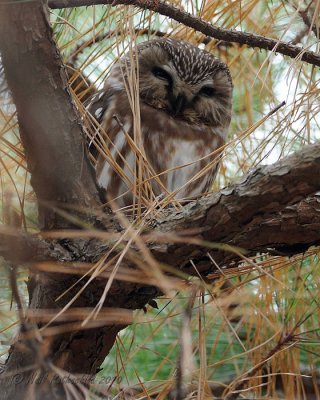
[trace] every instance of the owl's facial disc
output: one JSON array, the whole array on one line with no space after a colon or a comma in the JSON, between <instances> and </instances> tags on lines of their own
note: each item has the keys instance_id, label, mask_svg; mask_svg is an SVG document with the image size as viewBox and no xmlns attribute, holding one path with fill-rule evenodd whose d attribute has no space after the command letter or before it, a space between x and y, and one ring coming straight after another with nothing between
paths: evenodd
<instances>
[{"instance_id":1,"label":"owl's facial disc","mask_svg":"<svg viewBox=\"0 0 320 400\"><path fill-rule=\"evenodd\" d=\"M183 81L183 80L179 78L175 71L165 66L154 66L152 69L152 73L158 81L158 85L163 85L165 89L164 94L165 108L169 113L175 117L180 117L188 120L194 108L195 103L199 98L210 99L216 95L216 91L212 82L207 80L202 83L192 85Z\"/></svg>"},{"instance_id":2,"label":"owl's facial disc","mask_svg":"<svg viewBox=\"0 0 320 400\"><path fill-rule=\"evenodd\" d=\"M188 103L188 97L183 91L176 87L175 83L178 79L175 73L169 68L165 66L154 66L152 69L152 75L160 81L162 81L158 83L165 86L165 95L164 97L166 105L166 109L175 117L181 115L184 109Z\"/></svg>"},{"instance_id":3,"label":"owl's facial disc","mask_svg":"<svg viewBox=\"0 0 320 400\"><path fill-rule=\"evenodd\" d=\"M190 124L204 124L209 126L228 125L230 121L232 86L231 79L226 66L209 54L182 42L177 42L168 39L151 42L140 45L139 58L139 88L141 101L154 108L166 112L168 116L178 120L182 120Z\"/></svg>"}]
</instances>

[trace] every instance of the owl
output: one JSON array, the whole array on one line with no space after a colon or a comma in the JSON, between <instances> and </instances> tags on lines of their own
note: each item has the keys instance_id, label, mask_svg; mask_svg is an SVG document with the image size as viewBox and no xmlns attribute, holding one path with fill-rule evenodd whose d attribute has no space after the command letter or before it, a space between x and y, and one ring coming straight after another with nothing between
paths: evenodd
<instances>
[{"instance_id":1,"label":"owl","mask_svg":"<svg viewBox=\"0 0 320 400\"><path fill-rule=\"evenodd\" d=\"M113 66L102 90L98 91L89 101L87 110L100 126L92 139L96 147L96 170L98 182L105 191L106 200L114 199L119 207L129 206L136 202L137 194L144 201L162 195L169 195L181 201L197 197L209 191L213 183L230 122L232 105L232 80L228 67L210 53L181 40L162 38L141 43L132 51L118 60Z\"/></svg>"}]
</instances>

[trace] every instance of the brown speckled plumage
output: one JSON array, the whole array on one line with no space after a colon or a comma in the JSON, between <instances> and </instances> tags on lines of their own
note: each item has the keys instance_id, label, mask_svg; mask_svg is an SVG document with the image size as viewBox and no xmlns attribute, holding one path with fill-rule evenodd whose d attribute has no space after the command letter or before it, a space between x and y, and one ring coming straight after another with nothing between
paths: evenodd
<instances>
[{"instance_id":1,"label":"brown speckled plumage","mask_svg":"<svg viewBox=\"0 0 320 400\"><path fill-rule=\"evenodd\" d=\"M133 137L133 114L128 97L126 85L132 66L139 72L139 96L141 136L146 158L156 174L172 169L170 172L160 175L161 182L169 192L177 191L176 198L183 199L198 196L210 190L217 168L218 152L199 161L198 160L218 149L224 144L231 117L232 93L232 80L227 66L209 53L180 40L160 39L141 43L137 48L137 57L128 55L120 59L113 67L103 89L94 95L87 108L102 126L108 154L99 154L97 162L97 174L99 183L105 188L108 198L118 198L117 202L119 206L130 205L133 201L131 192L135 173L136 157L130 148L126 135ZM209 163L213 163L204 175L186 185L187 182ZM152 185L154 195L158 195L165 190L153 178ZM111 165L115 161L122 170L115 173ZM193 164L179 169L175 168L189 163Z\"/></svg>"}]
</instances>

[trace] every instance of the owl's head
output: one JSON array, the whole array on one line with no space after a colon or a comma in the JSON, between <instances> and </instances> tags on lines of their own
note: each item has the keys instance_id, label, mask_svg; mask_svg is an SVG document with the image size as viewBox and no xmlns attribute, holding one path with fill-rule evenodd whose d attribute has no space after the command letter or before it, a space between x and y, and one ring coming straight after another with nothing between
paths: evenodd
<instances>
[{"instance_id":1,"label":"owl's head","mask_svg":"<svg viewBox=\"0 0 320 400\"><path fill-rule=\"evenodd\" d=\"M200 123L212 126L228 126L231 118L232 82L228 66L209 53L181 40L175 40L168 38L164 38L141 43L137 46L139 79L140 101L165 112L175 119L179 118L191 123ZM115 69L127 70L127 68L122 68L124 62L128 68L129 57L124 57Z\"/></svg>"}]
</instances>

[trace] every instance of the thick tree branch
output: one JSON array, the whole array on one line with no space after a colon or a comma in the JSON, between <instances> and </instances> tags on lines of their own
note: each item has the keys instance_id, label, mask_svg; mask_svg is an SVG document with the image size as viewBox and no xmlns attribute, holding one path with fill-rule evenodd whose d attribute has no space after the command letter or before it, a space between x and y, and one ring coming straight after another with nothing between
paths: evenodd
<instances>
[{"instance_id":1,"label":"thick tree branch","mask_svg":"<svg viewBox=\"0 0 320 400\"><path fill-rule=\"evenodd\" d=\"M94 172L88 159L84 136L79 115L72 100L67 83L67 76L58 51L52 38L52 32L47 19L47 9L42 1L29 2L9 1L0 1L0 50L6 78L16 106L21 136L26 152L28 168L31 173L31 182L38 199L41 225L46 229L70 228L80 221L91 220L92 209L100 204L99 193L96 184ZM51 385L48 379L43 385L30 386L27 379L36 374L54 373L51 366L53 355L58 354L54 361L55 365L64 366L71 372L83 367L81 362L68 369L68 360L79 353L79 344L86 335L96 343L105 338L105 347L109 350L121 325L93 329L76 338L74 334L58 335L54 338L45 338L39 341L40 333L29 339L27 335L38 330L37 325L31 321L24 321L19 340L14 344L6 365L6 377L1 383L0 399L33 398L32 391L36 389L35 398L50 399L55 398L54 393L58 393L58 398L65 398L64 385L60 382ZM56 299L73 281L55 273L51 275L32 276L28 285L31 308L61 308L70 297L56 303ZM12 245L8 240L2 242L9 260L15 261L20 257L30 257L32 253L41 250L41 241L20 238L17 243L26 246L11 255ZM87 291L75 305L82 307L98 297ZM95 370L94 364L100 357L95 355L88 358L82 372ZM16 373L21 373L22 383L15 386L8 378ZM68 205L68 213L73 218L67 219L60 210L64 205ZM60 246L60 254L73 259L72 250L68 253ZM66 346L71 340L74 352L68 352ZM43 245L43 255L52 253ZM102 357L107 353L99 347L99 353Z\"/></svg>"},{"instance_id":2,"label":"thick tree branch","mask_svg":"<svg viewBox=\"0 0 320 400\"><path fill-rule=\"evenodd\" d=\"M64 8L84 6L89 6L102 4L107 5L133 5L142 9L147 9L155 11L162 15L167 16L184 25L192 28L210 37L228 42L232 42L275 52L293 58L298 58L313 65L320 66L320 55L314 52L305 50L301 47L260 35L217 27L206 22L201 19L160 0L79 0L49 0L48 4L52 9L59 8Z\"/></svg>"},{"instance_id":3,"label":"thick tree branch","mask_svg":"<svg viewBox=\"0 0 320 400\"><path fill-rule=\"evenodd\" d=\"M177 267L181 270L190 258L203 259L208 249L201 246L201 241L222 243L243 248L249 253L266 252L270 249L290 254L297 254L320 241L319 227L320 219L320 196L316 194L320 189L319 179L320 171L320 144L314 144L306 147L300 151L269 166L261 166L247 174L240 182L233 184L219 192L190 203L181 211L175 212L169 209L166 217L150 222L153 231L143 235L151 251L158 260ZM46 243L35 237L20 236L17 231L2 229L0 235L2 246L0 253L8 258L13 257L20 262L39 261L42 253L42 260L51 258L68 261L68 257L63 255L63 249L56 248L56 253ZM103 255L110 246L88 238L88 243L84 250L87 262L93 261ZM225 264L240 258L235 254L216 249L214 253L217 261ZM179 236L188 236L188 231L199 240L200 245L188 244L187 239L179 242ZM7 242L10 247L9 249L4 246ZM112 225L108 220L106 216L106 223ZM178 235L176 244L174 235ZM17 239L12 241L13 234Z\"/></svg>"},{"instance_id":4,"label":"thick tree branch","mask_svg":"<svg viewBox=\"0 0 320 400\"><path fill-rule=\"evenodd\" d=\"M275 211L282 205L278 201L273 204L272 199L277 198L278 194L270 197L270 208L263 213L258 206L253 209L252 218L245 223L245 215L240 216L238 221L243 218L243 225L234 231L234 235L229 243L246 246L251 253L257 250L265 252L270 247L295 254L307 249L311 244L319 244L320 212L320 201L317 195L285 208L279 212ZM208 248L189 243L190 228L199 232L209 214L214 217L216 207L220 207L218 202L215 206L209 202L191 204L186 216L178 213L159 224L151 235L146 237L149 241L149 248L154 256L168 264L176 263L177 267L184 272L194 273L193 267L189 265L189 259L193 259L198 271L207 274L215 271L215 267L207 256ZM85 330L73 331L71 335L66 334L57 336L54 341L46 339L43 342L50 346L50 351L46 356L52 363L72 373L87 374L94 374L113 345L118 331L124 327L120 324ZM78 290L73 291L61 302L52 301L75 282L74 278L61 275L57 264L56 273L43 275L34 288L32 308L55 308L59 310ZM114 307L139 308L157 295L157 291L147 290L141 285L130 284L118 280L112 285L105 306ZM102 274L99 280L84 293L74 305L80 307L94 307L101 295L107 277ZM36 351L39 347L35 346L22 354L18 347L14 350L9 360L8 369L12 374L12 366L21 368L33 364L37 365ZM67 261L72 260L75 255L73 251L69 253L55 241L47 251L48 257ZM86 261L91 261L100 254L105 254L106 245L92 240L88 245L88 250L83 253L80 259L87 257ZM231 220L224 225L225 231L220 235L221 227L229 216L226 212L214 228L203 233L207 235L206 240L224 237ZM238 255L217 250L209 249L211 257L222 266L228 261L235 261L239 259ZM223 203L228 203L228 209L236 211L239 192L239 188L232 187L235 193L220 195L229 197ZM41 388L37 398L50 399L53 388ZM45 248L43 242L39 240L39 260L46 255L40 251ZM25 385L14 387L14 397L20 390L25 391ZM168 243L169 239L181 237L182 241ZM198 233L196 239L201 243L203 235ZM158 227L161 233L166 232L164 241L162 235L158 236ZM202 214L206 214L205 218L196 219ZM36 373L37 369L31 369L32 376ZM246 182L240 185L245 191ZM175 225L176 232L169 231ZM76 249L76 241L70 248ZM28 373L25 378L26 382L30 379ZM211 195L211 202L217 195ZM31 246L27 240L27 250ZM256 196L257 201L261 193Z\"/></svg>"},{"instance_id":5,"label":"thick tree branch","mask_svg":"<svg viewBox=\"0 0 320 400\"><path fill-rule=\"evenodd\" d=\"M270 249L274 249L285 254L297 254L320 242L319 225L319 197L314 194L320 190L320 183L317 175L320 170L320 143L306 147L300 151L270 166L262 166L248 174L239 182L216 193L201 199L186 206L182 212L174 214L169 213L168 217L153 223L153 230L148 239L151 243L150 249L157 260L191 273L193 268L189 266L188 260L203 260L209 248L201 247L201 242L217 242L223 244L240 247L246 250L252 255L258 252L266 252ZM219 264L226 265L231 261L238 260L239 256L233 253L217 249L209 250ZM207 260L196 266L201 274L213 272L214 266ZM188 231L193 232L200 244L189 244L187 239ZM182 236L182 240L175 243L174 234ZM157 238L162 244L152 244L152 241L157 242Z\"/></svg>"},{"instance_id":6,"label":"thick tree branch","mask_svg":"<svg viewBox=\"0 0 320 400\"><path fill-rule=\"evenodd\" d=\"M20 131L26 152L29 170L32 176L31 182L38 198L43 225L47 228L57 225L58 219L61 226L67 226L71 224L48 209L53 205L58 206L65 202L71 205L91 208L99 203L99 197L92 168L88 160L84 137L79 115L72 101L68 87L66 73L57 49L52 39L52 33L47 19L46 10L41 2L6 2L0 2L0 49L5 73L17 110Z\"/></svg>"},{"instance_id":7,"label":"thick tree branch","mask_svg":"<svg viewBox=\"0 0 320 400\"><path fill-rule=\"evenodd\" d=\"M11 263L18 265L18 264L27 263L31 261L50 259L59 259L59 254L52 252L48 243L36 236L30 235L19 230L4 226L0 226L0 256L4 257L4 259Z\"/></svg>"}]
</instances>

